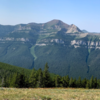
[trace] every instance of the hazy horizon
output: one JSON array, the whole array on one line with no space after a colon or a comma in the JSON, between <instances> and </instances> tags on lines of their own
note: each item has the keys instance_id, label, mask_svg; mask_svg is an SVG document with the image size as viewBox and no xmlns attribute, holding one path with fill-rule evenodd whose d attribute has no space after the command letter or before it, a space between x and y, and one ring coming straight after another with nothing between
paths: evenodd
<instances>
[{"instance_id":1,"label":"hazy horizon","mask_svg":"<svg viewBox=\"0 0 100 100\"><path fill-rule=\"evenodd\" d=\"M48 1L44 0L40 1L40 0L33 1L35 0L23 0L25 1L17 0L0 0L0 10L1 14L0 19L0 24L3 25L9 25L24 24L33 23L31 22L40 23L44 23L50 21L54 19L56 19L60 20L69 25L74 24L82 30L84 29L90 32L100 32L100 27L99 29L100 23L100 19L99 21L100 15L99 10L100 8L99 3L100 5L100 1L98 0L86 0L82 1L78 0L61 0L63 1L57 0L53 1L53 0Z\"/></svg>"}]
</instances>

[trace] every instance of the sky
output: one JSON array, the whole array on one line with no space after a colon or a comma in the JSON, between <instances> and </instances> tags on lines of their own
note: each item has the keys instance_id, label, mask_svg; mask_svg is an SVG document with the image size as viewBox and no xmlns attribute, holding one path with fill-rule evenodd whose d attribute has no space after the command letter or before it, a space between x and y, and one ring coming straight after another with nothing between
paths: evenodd
<instances>
[{"instance_id":1,"label":"sky","mask_svg":"<svg viewBox=\"0 0 100 100\"><path fill-rule=\"evenodd\" d=\"M84 29L90 32L100 32L100 0L0 0L0 24L5 25L10 25L23 24L21 23L25 24L33 22L40 23L44 23L50 21L54 19L58 19L70 25L70 24L74 24L80 28L81 30Z\"/></svg>"}]
</instances>

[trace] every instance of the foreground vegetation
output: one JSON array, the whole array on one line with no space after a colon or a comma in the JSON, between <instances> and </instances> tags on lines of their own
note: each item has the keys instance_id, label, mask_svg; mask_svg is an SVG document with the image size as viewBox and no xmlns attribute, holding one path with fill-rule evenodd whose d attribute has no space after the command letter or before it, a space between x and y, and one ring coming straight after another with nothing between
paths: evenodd
<instances>
[{"instance_id":1,"label":"foreground vegetation","mask_svg":"<svg viewBox=\"0 0 100 100\"><path fill-rule=\"evenodd\" d=\"M23 89L9 88L0 88L0 100L100 100L100 90L98 89L79 89L63 88L37 88L33 89L29 88L30 89L25 89L21 88Z\"/></svg>"},{"instance_id":2,"label":"foreground vegetation","mask_svg":"<svg viewBox=\"0 0 100 100\"><path fill-rule=\"evenodd\" d=\"M100 88L100 79L94 78L92 75L91 79L85 79L87 78L81 79L81 77L80 77L77 79L67 76L69 75L65 76L62 76L64 77L57 75L56 75L49 73L48 68L49 68L47 63L46 62L45 67L43 71L41 68L37 70L33 69L32 71L30 70L25 69L25 71L23 68L19 68L15 67L9 65L9 67L8 69L8 65L4 64L6 66L3 66L3 62L2 64L1 62L2 67L0 67L0 86L3 87L24 88L49 88L56 87L75 88Z\"/></svg>"},{"instance_id":3,"label":"foreground vegetation","mask_svg":"<svg viewBox=\"0 0 100 100\"><path fill-rule=\"evenodd\" d=\"M100 79L94 78L92 75L91 79L85 79L87 78L81 79L81 77L80 77L77 79L68 76L61 76L49 73L48 68L49 68L47 62L45 65L44 70L40 69L36 70L35 69L31 70L26 69L14 66L8 64L0 63L0 87L1 85L0 92L0 100L74 100L100 100L100 89L97 88L100 88ZM88 89L85 89L86 88Z\"/></svg>"}]
</instances>

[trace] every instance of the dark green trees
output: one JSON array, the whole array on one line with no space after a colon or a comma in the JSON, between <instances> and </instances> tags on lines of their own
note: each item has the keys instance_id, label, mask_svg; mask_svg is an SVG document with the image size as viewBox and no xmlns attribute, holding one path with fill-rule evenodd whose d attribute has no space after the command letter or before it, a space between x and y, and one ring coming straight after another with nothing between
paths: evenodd
<instances>
[{"instance_id":1,"label":"dark green trees","mask_svg":"<svg viewBox=\"0 0 100 100\"><path fill-rule=\"evenodd\" d=\"M14 73L14 75L10 77L10 81L9 79L10 83L10 87L19 87L19 74L18 73Z\"/></svg>"},{"instance_id":2,"label":"dark green trees","mask_svg":"<svg viewBox=\"0 0 100 100\"><path fill-rule=\"evenodd\" d=\"M94 88L97 88L98 87L97 78L95 78L94 81Z\"/></svg>"},{"instance_id":3,"label":"dark green trees","mask_svg":"<svg viewBox=\"0 0 100 100\"><path fill-rule=\"evenodd\" d=\"M60 76L58 74L55 78L55 87L62 87L62 81Z\"/></svg>"},{"instance_id":4,"label":"dark green trees","mask_svg":"<svg viewBox=\"0 0 100 100\"><path fill-rule=\"evenodd\" d=\"M81 82L82 87L85 88L86 88L87 80L85 77Z\"/></svg>"},{"instance_id":5,"label":"dark green trees","mask_svg":"<svg viewBox=\"0 0 100 100\"><path fill-rule=\"evenodd\" d=\"M66 76L62 76L64 77L57 75L56 75L49 73L49 69L48 71L49 68L47 63L46 63L43 72L41 68L37 70L34 69L34 67L30 74L30 76L25 74L24 70L20 71L21 72L17 72L13 73L15 72L10 73L10 75L8 76L6 75L0 78L0 86L7 87L25 88L29 87L31 88L35 88L40 87L38 88L53 87L64 87L79 88L90 88L88 89L96 88L100 88L100 79L94 78L93 79L93 75L90 79L81 79L81 77L77 78L79 79L73 79L71 76L71 79L68 75Z\"/></svg>"},{"instance_id":6,"label":"dark green trees","mask_svg":"<svg viewBox=\"0 0 100 100\"><path fill-rule=\"evenodd\" d=\"M63 87L68 87L69 85L69 81L70 79L68 75L64 77L66 78L64 79L65 81L65 86Z\"/></svg>"},{"instance_id":7,"label":"dark green trees","mask_svg":"<svg viewBox=\"0 0 100 100\"><path fill-rule=\"evenodd\" d=\"M38 76L37 87L43 87L43 73L41 69L41 67L38 71Z\"/></svg>"},{"instance_id":8,"label":"dark green trees","mask_svg":"<svg viewBox=\"0 0 100 100\"><path fill-rule=\"evenodd\" d=\"M37 82L37 78L38 78L37 74L34 68L33 69L29 78L29 87L33 87L32 88L36 87Z\"/></svg>"},{"instance_id":9,"label":"dark green trees","mask_svg":"<svg viewBox=\"0 0 100 100\"><path fill-rule=\"evenodd\" d=\"M69 83L69 87L73 87L73 78L71 76Z\"/></svg>"},{"instance_id":10,"label":"dark green trees","mask_svg":"<svg viewBox=\"0 0 100 100\"><path fill-rule=\"evenodd\" d=\"M50 75L48 69L49 68L47 62L45 65L44 71L41 70L41 67L37 72L34 68L32 71L30 76L29 81L30 86L28 87L50 87L50 82L51 80Z\"/></svg>"},{"instance_id":11,"label":"dark green trees","mask_svg":"<svg viewBox=\"0 0 100 100\"><path fill-rule=\"evenodd\" d=\"M80 88L81 87L82 87L81 77L79 77L76 83L78 85L76 86Z\"/></svg>"},{"instance_id":12,"label":"dark green trees","mask_svg":"<svg viewBox=\"0 0 100 100\"><path fill-rule=\"evenodd\" d=\"M46 62L45 67L43 73L43 87L50 87L50 83L51 79L50 78L50 74L48 70L48 68L49 68L47 63Z\"/></svg>"},{"instance_id":13,"label":"dark green trees","mask_svg":"<svg viewBox=\"0 0 100 100\"><path fill-rule=\"evenodd\" d=\"M26 77L24 71L24 70L20 73L14 73L13 78L12 76L12 80L10 77L11 82L10 83L10 87L14 87L21 88L27 87L26 82L27 84L26 79Z\"/></svg>"},{"instance_id":14,"label":"dark green trees","mask_svg":"<svg viewBox=\"0 0 100 100\"><path fill-rule=\"evenodd\" d=\"M2 77L0 86L3 87L5 86L4 77L3 79Z\"/></svg>"},{"instance_id":15,"label":"dark green trees","mask_svg":"<svg viewBox=\"0 0 100 100\"><path fill-rule=\"evenodd\" d=\"M94 81L93 76L92 76L89 82L90 85L89 88L94 88Z\"/></svg>"}]
</instances>

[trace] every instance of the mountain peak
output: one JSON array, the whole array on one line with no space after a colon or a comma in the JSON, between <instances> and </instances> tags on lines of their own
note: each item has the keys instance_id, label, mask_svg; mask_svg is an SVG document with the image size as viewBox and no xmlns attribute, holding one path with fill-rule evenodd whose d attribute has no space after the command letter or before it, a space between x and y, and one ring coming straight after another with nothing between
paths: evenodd
<instances>
[{"instance_id":1,"label":"mountain peak","mask_svg":"<svg viewBox=\"0 0 100 100\"><path fill-rule=\"evenodd\" d=\"M82 32L76 25L72 24L71 24L66 33L70 33L81 32L82 34Z\"/></svg>"},{"instance_id":2,"label":"mountain peak","mask_svg":"<svg viewBox=\"0 0 100 100\"><path fill-rule=\"evenodd\" d=\"M54 19L52 20L46 23L54 24L63 23L65 23L60 20Z\"/></svg>"},{"instance_id":3,"label":"mountain peak","mask_svg":"<svg viewBox=\"0 0 100 100\"><path fill-rule=\"evenodd\" d=\"M77 26L73 24L69 25L60 20L56 19L54 19L48 22L43 24L44 27L48 29L55 29L59 31L62 29L66 29L68 31L65 33L77 33L75 32L81 33L79 32L83 33L82 32Z\"/></svg>"},{"instance_id":4,"label":"mountain peak","mask_svg":"<svg viewBox=\"0 0 100 100\"><path fill-rule=\"evenodd\" d=\"M63 21L56 19L54 19L50 21L60 22L58 21L62 22Z\"/></svg>"},{"instance_id":5,"label":"mountain peak","mask_svg":"<svg viewBox=\"0 0 100 100\"><path fill-rule=\"evenodd\" d=\"M60 20L54 19L46 23L45 24L46 27L50 27L62 29L63 28L68 29L69 25Z\"/></svg>"}]
</instances>

